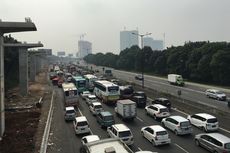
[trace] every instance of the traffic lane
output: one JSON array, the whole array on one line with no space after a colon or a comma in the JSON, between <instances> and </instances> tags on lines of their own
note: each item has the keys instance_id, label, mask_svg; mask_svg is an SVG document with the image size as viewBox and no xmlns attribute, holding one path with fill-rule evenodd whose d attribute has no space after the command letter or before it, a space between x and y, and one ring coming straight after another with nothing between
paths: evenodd
<instances>
[{"instance_id":1,"label":"traffic lane","mask_svg":"<svg viewBox=\"0 0 230 153\"><path fill-rule=\"evenodd\" d=\"M77 138L75 134L72 122L65 122L64 117L64 109L63 98L63 94L61 90L55 87L56 97L54 101L54 111L51 124L51 128L50 133L48 146L47 151L47 153L55 153L59 152L66 153L75 153L79 151L80 147L81 146L76 144L80 144L80 139Z\"/></svg>"},{"instance_id":2,"label":"traffic lane","mask_svg":"<svg viewBox=\"0 0 230 153\"><path fill-rule=\"evenodd\" d=\"M109 106L105 104L102 104L104 109L113 113L115 118L116 124L121 123L122 123L128 126L131 130L134 136L134 143L133 147L138 149L145 150L150 150L155 152L174 153L184 153L184 151L180 148L174 144L166 145L155 147L146 139L142 137L141 132L141 128L145 126L152 125L154 124L151 122L141 122L140 120L136 119L135 119L132 121L123 121L120 117L116 116L114 110L114 106ZM138 110L138 115L139 113L139 108ZM135 149L134 151L136 151Z\"/></svg>"},{"instance_id":3,"label":"traffic lane","mask_svg":"<svg viewBox=\"0 0 230 153\"><path fill-rule=\"evenodd\" d=\"M157 90L163 92L173 95L177 95L178 90L181 90L182 95L180 96L182 99L186 99L191 101L195 101L201 104L211 106L218 109L226 111L230 111L230 110L227 106L227 102L225 101L219 101L212 99L206 97L204 92L202 91L198 91L183 87L182 87L171 85L167 82L163 83L164 82L157 81L150 79L146 79L145 77L145 86L149 88ZM135 77L129 74L131 72L126 72L128 73L115 73L115 74L117 78L131 82L135 82L137 84L141 85L142 83L142 81L136 80L133 78Z\"/></svg>"},{"instance_id":4,"label":"traffic lane","mask_svg":"<svg viewBox=\"0 0 230 153\"><path fill-rule=\"evenodd\" d=\"M194 129L193 127L193 133L190 135L186 135L178 136L172 131L166 128L169 134L171 139L171 143L176 145L177 146L182 149L182 148L188 152L198 152L200 153L205 152L202 148L198 147L195 146L194 140L194 136L199 133L204 133L198 129ZM154 120L153 117L146 115L146 113L144 109L138 108L138 112L137 116L146 124L151 125L161 125L161 121L159 120ZM182 116L183 115L177 112L172 111L171 114L172 115L178 115Z\"/></svg>"}]
</instances>

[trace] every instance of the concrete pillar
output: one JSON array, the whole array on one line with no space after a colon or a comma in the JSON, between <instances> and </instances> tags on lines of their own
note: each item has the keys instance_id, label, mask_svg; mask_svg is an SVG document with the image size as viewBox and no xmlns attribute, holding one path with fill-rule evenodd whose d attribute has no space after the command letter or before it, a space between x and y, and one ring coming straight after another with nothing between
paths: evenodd
<instances>
[{"instance_id":1,"label":"concrete pillar","mask_svg":"<svg viewBox=\"0 0 230 153\"><path fill-rule=\"evenodd\" d=\"M31 55L30 58L30 81L35 82L36 70L36 55Z\"/></svg>"},{"instance_id":2,"label":"concrete pillar","mask_svg":"<svg viewBox=\"0 0 230 153\"><path fill-rule=\"evenodd\" d=\"M5 111L4 106L4 94L5 96L4 91L4 51L3 42L4 44L3 37L3 33L2 35L0 31L0 140L1 140L5 130L5 114L4 109Z\"/></svg>"},{"instance_id":3,"label":"concrete pillar","mask_svg":"<svg viewBox=\"0 0 230 153\"><path fill-rule=\"evenodd\" d=\"M20 93L22 96L26 96L28 93L28 55L27 48L23 48L25 47L19 49L19 83Z\"/></svg>"},{"instance_id":4,"label":"concrete pillar","mask_svg":"<svg viewBox=\"0 0 230 153\"><path fill-rule=\"evenodd\" d=\"M36 56L36 61L35 59L36 63L36 74L38 74L40 70L39 69L39 58L40 57Z\"/></svg>"}]
</instances>

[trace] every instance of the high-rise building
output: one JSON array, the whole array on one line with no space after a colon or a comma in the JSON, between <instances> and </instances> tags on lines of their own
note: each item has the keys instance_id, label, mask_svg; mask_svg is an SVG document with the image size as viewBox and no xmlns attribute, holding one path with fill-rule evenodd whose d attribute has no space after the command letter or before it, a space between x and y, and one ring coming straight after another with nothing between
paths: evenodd
<instances>
[{"instance_id":1,"label":"high-rise building","mask_svg":"<svg viewBox=\"0 0 230 153\"><path fill-rule=\"evenodd\" d=\"M82 58L88 55L88 54L92 54L92 43L88 41L83 40L79 40L78 43L78 57Z\"/></svg>"},{"instance_id":2,"label":"high-rise building","mask_svg":"<svg viewBox=\"0 0 230 153\"><path fill-rule=\"evenodd\" d=\"M152 48L152 50L163 50L163 40L155 40L151 37L144 37L143 40L143 46L148 46Z\"/></svg>"},{"instance_id":3,"label":"high-rise building","mask_svg":"<svg viewBox=\"0 0 230 153\"><path fill-rule=\"evenodd\" d=\"M129 48L134 45L139 45L139 40L138 35L131 34L134 33L138 34L138 31L136 30L129 31L123 30L125 31L121 31L120 34L120 49L121 51L127 48Z\"/></svg>"}]
</instances>

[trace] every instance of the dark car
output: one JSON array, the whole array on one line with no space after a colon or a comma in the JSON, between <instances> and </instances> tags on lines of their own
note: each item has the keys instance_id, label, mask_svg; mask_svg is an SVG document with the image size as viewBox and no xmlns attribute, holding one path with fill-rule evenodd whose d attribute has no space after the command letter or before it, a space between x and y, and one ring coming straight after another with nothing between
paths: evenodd
<instances>
[{"instance_id":1,"label":"dark car","mask_svg":"<svg viewBox=\"0 0 230 153\"><path fill-rule=\"evenodd\" d=\"M137 91L133 93L133 96L140 96L144 97L145 101L147 101L147 97L145 93L146 92L141 91Z\"/></svg>"},{"instance_id":2,"label":"dark car","mask_svg":"<svg viewBox=\"0 0 230 153\"><path fill-rule=\"evenodd\" d=\"M143 79L142 75L136 75L135 78L137 80L143 80L144 78Z\"/></svg>"},{"instance_id":3,"label":"dark car","mask_svg":"<svg viewBox=\"0 0 230 153\"><path fill-rule=\"evenodd\" d=\"M113 115L109 112L107 111L104 111L100 112L97 116L97 121L103 129L103 127L108 127L116 123L115 122Z\"/></svg>"},{"instance_id":4,"label":"dark car","mask_svg":"<svg viewBox=\"0 0 230 153\"><path fill-rule=\"evenodd\" d=\"M137 106L140 107L145 107L146 105L146 99L142 96L134 96L130 99L135 102L136 102Z\"/></svg>"},{"instance_id":5,"label":"dark car","mask_svg":"<svg viewBox=\"0 0 230 153\"><path fill-rule=\"evenodd\" d=\"M157 98L151 102L153 103L151 104L160 104L167 107L170 111L171 109L171 103L168 99L164 98Z\"/></svg>"}]
</instances>

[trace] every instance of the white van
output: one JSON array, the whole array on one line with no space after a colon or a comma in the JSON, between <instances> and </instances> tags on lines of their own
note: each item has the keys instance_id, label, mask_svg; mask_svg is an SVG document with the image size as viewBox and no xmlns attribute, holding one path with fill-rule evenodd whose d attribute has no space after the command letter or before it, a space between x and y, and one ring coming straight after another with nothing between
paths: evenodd
<instances>
[{"instance_id":1,"label":"white van","mask_svg":"<svg viewBox=\"0 0 230 153\"><path fill-rule=\"evenodd\" d=\"M100 102L95 102L90 104L89 109L93 115L98 115L102 110L103 112L103 108Z\"/></svg>"},{"instance_id":2,"label":"white van","mask_svg":"<svg viewBox=\"0 0 230 153\"><path fill-rule=\"evenodd\" d=\"M176 135L180 135L191 134L193 130L192 131L192 127L188 119L185 118L181 116L169 116L171 117L164 118L162 121L163 128L164 127L166 127L175 133Z\"/></svg>"},{"instance_id":3,"label":"white van","mask_svg":"<svg viewBox=\"0 0 230 153\"><path fill-rule=\"evenodd\" d=\"M113 126L107 128L108 135L112 138L120 138L120 140L124 142L127 145L132 145L134 143L133 136L132 132L131 131L126 125L122 124L116 124L112 125Z\"/></svg>"},{"instance_id":4,"label":"white van","mask_svg":"<svg viewBox=\"0 0 230 153\"><path fill-rule=\"evenodd\" d=\"M190 123L193 125L200 128L205 131L207 132L210 131L214 131L218 130L219 126L217 118L209 114L205 113L197 113L199 114L190 115L186 118L190 121Z\"/></svg>"},{"instance_id":5,"label":"white van","mask_svg":"<svg viewBox=\"0 0 230 153\"><path fill-rule=\"evenodd\" d=\"M90 133L91 130L90 130L88 122L85 116L80 116L82 117L76 117L74 121L73 120L74 128L76 135L79 134Z\"/></svg>"}]
</instances>

